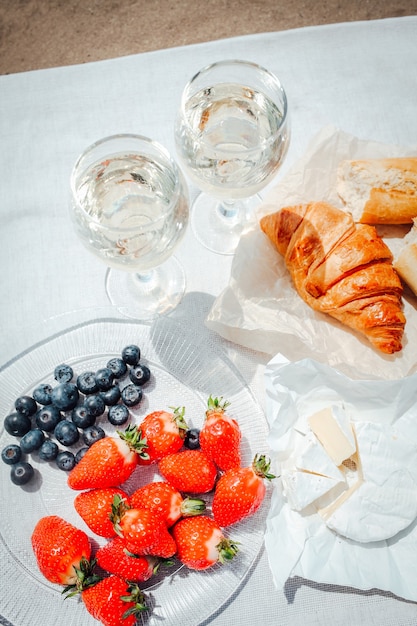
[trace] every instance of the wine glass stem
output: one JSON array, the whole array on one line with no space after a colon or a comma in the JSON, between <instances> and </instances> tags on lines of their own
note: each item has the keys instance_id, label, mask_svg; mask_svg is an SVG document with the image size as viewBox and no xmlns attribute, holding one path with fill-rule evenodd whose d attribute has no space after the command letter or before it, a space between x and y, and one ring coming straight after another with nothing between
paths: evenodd
<instances>
[{"instance_id":1,"label":"wine glass stem","mask_svg":"<svg viewBox=\"0 0 417 626\"><path fill-rule=\"evenodd\" d=\"M156 288L159 289L158 282L159 282L158 275L158 270L154 268L149 270L141 272L135 272L133 275L133 280L140 292L143 293L147 292L148 293Z\"/></svg>"},{"instance_id":2,"label":"wine glass stem","mask_svg":"<svg viewBox=\"0 0 417 626\"><path fill-rule=\"evenodd\" d=\"M239 209L235 201L231 200L229 201L223 201L218 205L218 209L220 213L225 219L230 220L236 218L239 212Z\"/></svg>"},{"instance_id":3,"label":"wine glass stem","mask_svg":"<svg viewBox=\"0 0 417 626\"><path fill-rule=\"evenodd\" d=\"M153 279L154 275L154 270L150 270L146 272L136 272L135 275L135 279L140 283L148 283Z\"/></svg>"}]
</instances>

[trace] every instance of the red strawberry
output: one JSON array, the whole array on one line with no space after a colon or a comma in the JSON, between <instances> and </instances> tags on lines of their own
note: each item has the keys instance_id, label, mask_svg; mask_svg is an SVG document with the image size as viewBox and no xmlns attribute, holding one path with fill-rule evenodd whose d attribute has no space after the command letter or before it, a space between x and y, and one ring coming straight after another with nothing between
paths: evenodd
<instances>
[{"instance_id":1,"label":"red strawberry","mask_svg":"<svg viewBox=\"0 0 417 626\"><path fill-rule=\"evenodd\" d=\"M133 508L144 508L152 511L164 520L168 527L172 526L180 517L201 514L205 509L205 502L199 499L183 498L179 491L167 482L152 482L136 490L130 497L130 503Z\"/></svg>"},{"instance_id":2,"label":"red strawberry","mask_svg":"<svg viewBox=\"0 0 417 626\"><path fill-rule=\"evenodd\" d=\"M90 541L85 533L60 517L54 515L41 518L36 525L31 536L32 546L40 572L51 582L69 586L77 581L76 568L81 568L81 561L89 561L91 553Z\"/></svg>"},{"instance_id":3,"label":"red strawberry","mask_svg":"<svg viewBox=\"0 0 417 626\"><path fill-rule=\"evenodd\" d=\"M146 581L153 575L157 568L159 562L156 557L136 555L129 552L125 546L124 540L120 537L116 537L97 550L96 557L98 565L109 573L117 575L129 581Z\"/></svg>"},{"instance_id":4,"label":"red strawberry","mask_svg":"<svg viewBox=\"0 0 417 626\"><path fill-rule=\"evenodd\" d=\"M144 597L142 593L136 585L129 583L117 576L111 575L92 586L86 589L82 593L82 599L87 610L93 617L101 622L105 626L135 626L137 614L146 609L144 602Z\"/></svg>"},{"instance_id":5,"label":"red strawberry","mask_svg":"<svg viewBox=\"0 0 417 626\"><path fill-rule=\"evenodd\" d=\"M209 568L218 562L223 563L232 560L238 551L237 545L224 537L223 533L214 520L206 516L197 516L199 517L185 518L180 520L173 528L173 535L177 545L177 558L190 569L201 570Z\"/></svg>"},{"instance_id":6,"label":"red strawberry","mask_svg":"<svg viewBox=\"0 0 417 626\"><path fill-rule=\"evenodd\" d=\"M206 418L200 433L200 446L207 456L213 460L220 470L224 471L241 465L241 455L240 451L241 433L240 428L236 420L232 418L225 412L230 403L226 401L222 402L222 398L213 398L211 395L208 400L208 408L206 412Z\"/></svg>"},{"instance_id":7,"label":"red strawberry","mask_svg":"<svg viewBox=\"0 0 417 626\"><path fill-rule=\"evenodd\" d=\"M116 536L116 532L110 518L112 511L112 505L116 494L125 504L128 508L128 496L122 489L113 487L100 489L94 489L79 493L74 500L74 507L78 513L90 529L97 535L108 538Z\"/></svg>"},{"instance_id":8,"label":"red strawberry","mask_svg":"<svg viewBox=\"0 0 417 626\"><path fill-rule=\"evenodd\" d=\"M212 510L214 518L219 525L223 527L233 524L255 513L260 506L264 498L266 491L264 479L272 480L275 477L269 473L270 465L270 461L265 455L256 455L251 466L243 468L232 469L224 473L217 483L212 504Z\"/></svg>"},{"instance_id":9,"label":"red strawberry","mask_svg":"<svg viewBox=\"0 0 417 626\"><path fill-rule=\"evenodd\" d=\"M132 508L122 513L119 520L114 516L115 527L117 532L123 539L126 547L128 551L134 554L156 556L163 558L168 558L174 555L176 551L176 545L164 521L154 513L146 509L138 509Z\"/></svg>"},{"instance_id":10,"label":"red strawberry","mask_svg":"<svg viewBox=\"0 0 417 626\"><path fill-rule=\"evenodd\" d=\"M217 469L213 462L200 450L184 450L164 457L159 463L159 470L162 476L176 489L181 492L196 493L207 493L213 489L217 476Z\"/></svg>"},{"instance_id":11,"label":"red strawberry","mask_svg":"<svg viewBox=\"0 0 417 626\"><path fill-rule=\"evenodd\" d=\"M144 444L141 438L140 430L135 426L129 426L124 433L119 432L117 437L106 437L95 442L87 451L80 461L70 472L68 476L68 484L72 489L81 490L96 488L116 487L125 482L137 467L139 455L143 453Z\"/></svg>"},{"instance_id":12,"label":"red strawberry","mask_svg":"<svg viewBox=\"0 0 417 626\"><path fill-rule=\"evenodd\" d=\"M146 452L149 457L139 459L140 465L147 465L151 463L159 461L162 457L180 450L183 444L185 433L188 427L184 419L185 408L175 408L173 412L161 411L156 411L147 415L141 423L139 427L141 430L142 438L146 443Z\"/></svg>"}]
</instances>

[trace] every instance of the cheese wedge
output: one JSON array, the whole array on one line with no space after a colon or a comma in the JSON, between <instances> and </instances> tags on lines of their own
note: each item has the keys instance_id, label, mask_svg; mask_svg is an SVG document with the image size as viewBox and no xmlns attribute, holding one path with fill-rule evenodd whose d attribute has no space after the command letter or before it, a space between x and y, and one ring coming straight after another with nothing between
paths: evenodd
<instances>
[{"instance_id":1,"label":"cheese wedge","mask_svg":"<svg viewBox=\"0 0 417 626\"><path fill-rule=\"evenodd\" d=\"M326 451L335 464L339 466L354 454L356 450L355 440L349 418L341 406L336 405L324 408L308 418L308 422L311 429Z\"/></svg>"},{"instance_id":2,"label":"cheese wedge","mask_svg":"<svg viewBox=\"0 0 417 626\"><path fill-rule=\"evenodd\" d=\"M311 504L321 496L333 489L340 481L336 479L329 477L302 471L287 469L283 469L281 475L283 491L291 508L296 511L301 511Z\"/></svg>"},{"instance_id":3,"label":"cheese wedge","mask_svg":"<svg viewBox=\"0 0 417 626\"><path fill-rule=\"evenodd\" d=\"M351 471L349 462L349 468L345 466L345 474L348 487L346 491L341 494L329 504L326 505L321 508L318 502L319 507L318 512L325 521L331 518L336 511L346 502L363 483L363 471L361 459L358 448L355 427L352 425L352 431L354 438L354 442L356 450L354 454L348 459L352 461L352 465L355 469Z\"/></svg>"},{"instance_id":4,"label":"cheese wedge","mask_svg":"<svg viewBox=\"0 0 417 626\"><path fill-rule=\"evenodd\" d=\"M313 432L309 431L304 438L295 461L295 465L296 469L318 474L332 478L338 481L345 481L344 474L343 474L317 438Z\"/></svg>"}]
</instances>

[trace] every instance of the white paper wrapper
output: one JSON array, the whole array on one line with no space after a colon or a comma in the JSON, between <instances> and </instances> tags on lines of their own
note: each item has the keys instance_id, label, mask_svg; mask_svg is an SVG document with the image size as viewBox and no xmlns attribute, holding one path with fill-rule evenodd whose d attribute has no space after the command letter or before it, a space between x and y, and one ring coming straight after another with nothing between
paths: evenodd
<instances>
[{"instance_id":1,"label":"white paper wrapper","mask_svg":"<svg viewBox=\"0 0 417 626\"><path fill-rule=\"evenodd\" d=\"M417 521L412 522L407 528L388 540L369 543L359 543L345 539L328 529L318 514L301 514L291 510L281 492L279 479L276 479L267 524L265 543L275 586L282 590L288 577L298 576L321 583L341 585L365 590L375 588L390 592L409 600L417 601ZM267 416L270 426L269 442L274 469L292 452L291 435L294 424L333 402L342 400L353 407L359 421L369 421L393 427L417 445L417 374L398 381L360 381L351 379L324 364L308 359L292 363L279 354L269 362L265 372L267 399Z\"/></svg>"},{"instance_id":2,"label":"white paper wrapper","mask_svg":"<svg viewBox=\"0 0 417 626\"><path fill-rule=\"evenodd\" d=\"M242 237L235 254L228 286L217 298L206 320L207 326L227 339L250 348L272 355L280 352L291 360L310 358L326 363L355 378L381 378L396 379L417 371L417 299L406 291L404 299L404 312L407 320L403 350L395 355L384 355L373 349L368 341L328 316L313 311L296 293L283 260L261 230L257 227ZM323 200L341 208L343 204L336 193L336 173L339 162L344 159L404 156L414 153L409 149L360 140L330 126L324 129L312 142L304 157L293 166L285 178L268 195L259 210L259 216L276 211L281 207L297 203ZM385 228L381 233L395 255L409 227Z\"/></svg>"}]
</instances>

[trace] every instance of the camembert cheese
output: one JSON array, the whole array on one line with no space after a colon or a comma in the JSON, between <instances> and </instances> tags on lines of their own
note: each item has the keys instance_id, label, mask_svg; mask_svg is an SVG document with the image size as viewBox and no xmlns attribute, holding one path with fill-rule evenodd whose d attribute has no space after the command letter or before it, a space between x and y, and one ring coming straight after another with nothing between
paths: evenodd
<instances>
[{"instance_id":1,"label":"camembert cheese","mask_svg":"<svg viewBox=\"0 0 417 626\"><path fill-rule=\"evenodd\" d=\"M415 444L389 427L373 422L350 421L349 415L340 404L318 411L307 419L310 429L297 442L294 450L281 472L283 491L289 506L304 515L318 514L329 529L341 536L360 543L373 542L389 539L408 527L417 517L417 448Z\"/></svg>"}]
</instances>

